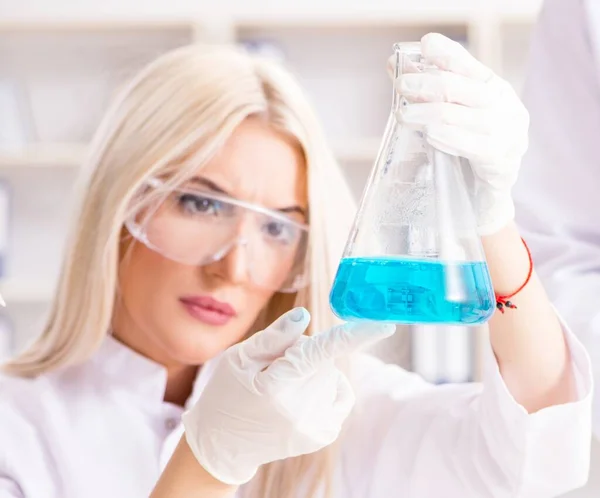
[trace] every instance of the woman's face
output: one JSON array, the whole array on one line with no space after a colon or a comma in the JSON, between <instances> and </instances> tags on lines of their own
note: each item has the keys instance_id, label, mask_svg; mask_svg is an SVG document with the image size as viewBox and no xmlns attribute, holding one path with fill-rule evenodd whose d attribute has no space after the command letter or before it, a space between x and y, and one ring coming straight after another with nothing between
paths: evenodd
<instances>
[{"instance_id":1,"label":"woman's face","mask_svg":"<svg viewBox=\"0 0 600 498\"><path fill-rule=\"evenodd\" d=\"M187 265L168 259L141 243L136 242L124 248L125 254L120 267L120 301L117 306L113 327L115 334L132 348L166 366L202 364L242 338L256 319L259 313L273 295L274 290L257 285L249 272L255 257L243 244L236 245L219 260L202 266ZM193 184L198 185L205 191L225 194L230 197L274 210L281 210L297 221L305 223L307 208L306 177L304 158L299 146L257 119L248 119L240 125L219 154L196 173ZM219 233L208 230L207 238L215 239ZM273 262L274 271L284 271Z\"/></svg>"}]
</instances>

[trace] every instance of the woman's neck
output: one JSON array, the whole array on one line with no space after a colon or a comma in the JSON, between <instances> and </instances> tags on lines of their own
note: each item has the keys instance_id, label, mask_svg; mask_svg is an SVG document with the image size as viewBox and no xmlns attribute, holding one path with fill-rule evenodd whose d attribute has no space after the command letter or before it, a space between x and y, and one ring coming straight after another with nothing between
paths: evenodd
<instances>
[{"instance_id":1,"label":"woman's neck","mask_svg":"<svg viewBox=\"0 0 600 498\"><path fill-rule=\"evenodd\" d=\"M191 394L199 367L194 365L186 365L171 360L159 346L153 343L136 325L124 308L120 308L113 318L112 323L112 335L118 340L139 354L163 366L167 373L167 381L163 400L183 407Z\"/></svg>"},{"instance_id":2,"label":"woman's neck","mask_svg":"<svg viewBox=\"0 0 600 498\"><path fill-rule=\"evenodd\" d=\"M198 366L179 366L167 368L168 374L167 383L164 397L164 401L183 406L191 394L198 371Z\"/></svg>"}]
</instances>

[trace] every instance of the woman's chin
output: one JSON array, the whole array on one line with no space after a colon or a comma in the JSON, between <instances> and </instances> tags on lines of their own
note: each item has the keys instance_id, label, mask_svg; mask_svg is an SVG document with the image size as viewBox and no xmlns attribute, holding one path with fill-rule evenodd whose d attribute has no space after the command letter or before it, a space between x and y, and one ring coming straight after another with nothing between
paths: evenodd
<instances>
[{"instance_id":1,"label":"woman's chin","mask_svg":"<svg viewBox=\"0 0 600 498\"><path fill-rule=\"evenodd\" d=\"M177 330L171 329L161 342L165 350L166 356L170 357L174 362L185 365L200 365L205 363L216 357L233 344L240 339L234 338L227 340L228 335L225 330L221 334L209 329L213 327L196 326L192 327L187 326L183 327L177 327Z\"/></svg>"}]
</instances>

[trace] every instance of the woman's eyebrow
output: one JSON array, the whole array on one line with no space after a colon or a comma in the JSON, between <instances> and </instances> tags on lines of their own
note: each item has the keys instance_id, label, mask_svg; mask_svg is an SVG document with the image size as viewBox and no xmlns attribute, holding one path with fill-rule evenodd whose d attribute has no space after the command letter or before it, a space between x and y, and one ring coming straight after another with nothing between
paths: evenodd
<instances>
[{"instance_id":1,"label":"woman's eyebrow","mask_svg":"<svg viewBox=\"0 0 600 498\"><path fill-rule=\"evenodd\" d=\"M202 186L207 188L212 191L222 194L226 195L230 195L227 191L214 182L206 178L200 176L196 176L189 179L190 183ZM297 213L305 217L306 217L306 210L298 205L294 205L286 207L277 209L274 210L287 214L292 213Z\"/></svg>"},{"instance_id":2,"label":"woman's eyebrow","mask_svg":"<svg viewBox=\"0 0 600 498\"><path fill-rule=\"evenodd\" d=\"M214 182L203 177L196 176L189 179L189 182L195 184L203 186L215 192L220 193L225 195L229 195L227 191Z\"/></svg>"},{"instance_id":3,"label":"woman's eyebrow","mask_svg":"<svg viewBox=\"0 0 600 498\"><path fill-rule=\"evenodd\" d=\"M292 213L294 212L306 217L306 210L301 207L301 206L297 205L292 206L287 207L279 209L276 210L282 213Z\"/></svg>"}]
</instances>

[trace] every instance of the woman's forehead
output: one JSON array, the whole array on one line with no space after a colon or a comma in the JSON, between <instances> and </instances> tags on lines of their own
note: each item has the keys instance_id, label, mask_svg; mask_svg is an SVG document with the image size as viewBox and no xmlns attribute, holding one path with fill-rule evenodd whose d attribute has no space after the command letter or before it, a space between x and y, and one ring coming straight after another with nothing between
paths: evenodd
<instances>
[{"instance_id":1,"label":"woman's forehead","mask_svg":"<svg viewBox=\"0 0 600 498\"><path fill-rule=\"evenodd\" d=\"M239 126L221 150L205 165L199 168L190 183L202 183L212 189L238 199L276 209L297 205L307 210L306 166L303 153L299 146L282 134L274 130L266 124L256 120L247 120Z\"/></svg>"}]
</instances>

